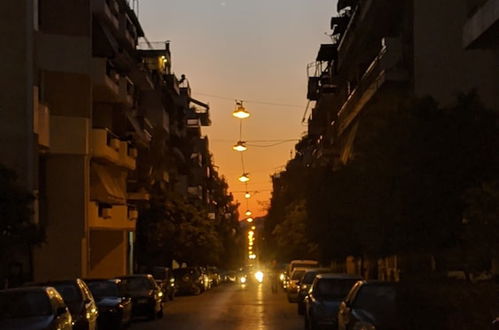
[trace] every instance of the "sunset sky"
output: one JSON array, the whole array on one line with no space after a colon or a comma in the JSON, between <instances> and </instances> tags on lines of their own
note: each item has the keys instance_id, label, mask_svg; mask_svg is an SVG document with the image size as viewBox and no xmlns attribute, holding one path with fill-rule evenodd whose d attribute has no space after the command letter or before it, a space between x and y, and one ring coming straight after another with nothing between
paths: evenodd
<instances>
[{"instance_id":1,"label":"sunset sky","mask_svg":"<svg viewBox=\"0 0 499 330\"><path fill-rule=\"evenodd\" d=\"M210 140L210 148L220 172L227 180L236 200L242 203L240 210L243 216L247 208L244 194L245 186L236 179L242 174L240 154L231 149L239 137L239 121L231 116L235 99L246 100L245 106L252 116L243 122L243 139L252 144L267 146L275 142L254 142L250 141L298 140L306 129L301 123L306 104L306 65L314 60L320 44L330 42L330 38L324 33L330 32L329 23L335 12L336 0L140 0L139 18L149 41L171 41L173 68L177 75L186 74L193 91L193 97L210 104L213 126L204 129ZM273 147L251 147L244 153L246 170L250 174L249 191L259 191L249 202L249 208L255 216L264 215L270 198L271 186L270 176L285 165L297 141L289 141ZM279 106L264 103L285 104L290 106Z\"/></svg>"}]
</instances>

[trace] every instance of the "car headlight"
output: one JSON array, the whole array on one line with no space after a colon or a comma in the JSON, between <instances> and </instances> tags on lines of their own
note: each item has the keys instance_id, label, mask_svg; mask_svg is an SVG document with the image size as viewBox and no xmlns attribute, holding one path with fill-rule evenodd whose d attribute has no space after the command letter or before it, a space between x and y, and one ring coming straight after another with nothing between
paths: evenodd
<instances>
[{"instance_id":1,"label":"car headlight","mask_svg":"<svg viewBox=\"0 0 499 330\"><path fill-rule=\"evenodd\" d=\"M358 322L354 324L353 330L376 330L375 326L369 323L365 322Z\"/></svg>"},{"instance_id":2,"label":"car headlight","mask_svg":"<svg viewBox=\"0 0 499 330\"><path fill-rule=\"evenodd\" d=\"M247 280L246 277L245 278L244 276L240 278L240 282L243 284L246 283Z\"/></svg>"}]
</instances>

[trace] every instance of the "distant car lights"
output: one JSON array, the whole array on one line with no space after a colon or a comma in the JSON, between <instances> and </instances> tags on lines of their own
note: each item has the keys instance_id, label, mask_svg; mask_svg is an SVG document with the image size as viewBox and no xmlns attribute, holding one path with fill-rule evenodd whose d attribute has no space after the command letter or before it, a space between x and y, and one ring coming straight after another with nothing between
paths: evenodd
<instances>
[{"instance_id":1,"label":"distant car lights","mask_svg":"<svg viewBox=\"0 0 499 330\"><path fill-rule=\"evenodd\" d=\"M264 278L264 273L261 271L257 271L255 274L255 279L260 283L262 283Z\"/></svg>"}]
</instances>

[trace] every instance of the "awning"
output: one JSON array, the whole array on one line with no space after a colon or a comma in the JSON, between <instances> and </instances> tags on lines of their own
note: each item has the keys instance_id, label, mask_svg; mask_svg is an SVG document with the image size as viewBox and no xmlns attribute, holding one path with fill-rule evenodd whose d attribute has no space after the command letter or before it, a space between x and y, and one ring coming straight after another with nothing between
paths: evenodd
<instances>
[{"instance_id":1,"label":"awning","mask_svg":"<svg viewBox=\"0 0 499 330\"><path fill-rule=\"evenodd\" d=\"M320 47L316 60L319 61L331 61L337 58L337 45L335 44L322 44Z\"/></svg>"},{"instance_id":2,"label":"awning","mask_svg":"<svg viewBox=\"0 0 499 330\"><path fill-rule=\"evenodd\" d=\"M127 195L126 192L127 172L117 168L110 168L104 165L93 162L91 163L90 184L91 182L90 194L91 200L114 205L122 205L126 204Z\"/></svg>"}]
</instances>

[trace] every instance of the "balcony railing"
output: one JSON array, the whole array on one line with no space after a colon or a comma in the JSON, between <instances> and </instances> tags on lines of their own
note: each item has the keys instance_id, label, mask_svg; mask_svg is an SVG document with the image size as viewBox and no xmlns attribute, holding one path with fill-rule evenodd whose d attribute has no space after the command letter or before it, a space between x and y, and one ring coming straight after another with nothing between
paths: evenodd
<instances>
[{"instance_id":1,"label":"balcony railing","mask_svg":"<svg viewBox=\"0 0 499 330\"><path fill-rule=\"evenodd\" d=\"M94 11L97 17L101 19L103 23L111 27L115 30L119 30L119 6L116 0L93 0L94 7Z\"/></svg>"},{"instance_id":2,"label":"balcony railing","mask_svg":"<svg viewBox=\"0 0 499 330\"><path fill-rule=\"evenodd\" d=\"M120 82L119 80L120 100L121 102L129 107L133 107L134 105L135 87L131 80L127 77L121 77Z\"/></svg>"},{"instance_id":3,"label":"balcony railing","mask_svg":"<svg viewBox=\"0 0 499 330\"><path fill-rule=\"evenodd\" d=\"M135 170L136 166L136 161L138 154L138 150L130 145L128 142L124 141L120 141L120 149L119 153L120 159L120 165L130 170Z\"/></svg>"},{"instance_id":4,"label":"balcony railing","mask_svg":"<svg viewBox=\"0 0 499 330\"><path fill-rule=\"evenodd\" d=\"M118 165L120 164L120 150L121 142L118 137L111 133L109 130L105 129L94 128L92 131L92 157L96 159L100 159Z\"/></svg>"},{"instance_id":5,"label":"balcony railing","mask_svg":"<svg viewBox=\"0 0 499 330\"><path fill-rule=\"evenodd\" d=\"M378 55L372 62L361 78L358 84L348 97L338 114L338 134L341 135L354 119L357 115L386 82L400 82L408 80L407 72L399 66L403 55L401 42L399 38L384 38L382 44L382 48Z\"/></svg>"},{"instance_id":6,"label":"balcony railing","mask_svg":"<svg viewBox=\"0 0 499 330\"><path fill-rule=\"evenodd\" d=\"M113 102L118 101L120 89L119 91L120 76L112 64L108 59L104 58L98 58L96 57L92 59L93 63L93 73L94 95L96 101L105 102Z\"/></svg>"},{"instance_id":7,"label":"balcony railing","mask_svg":"<svg viewBox=\"0 0 499 330\"><path fill-rule=\"evenodd\" d=\"M104 206L95 201L91 201L88 206L89 224L89 228L112 229L118 229L135 230L135 225L138 214L137 210L135 207L124 205L108 205Z\"/></svg>"}]
</instances>

